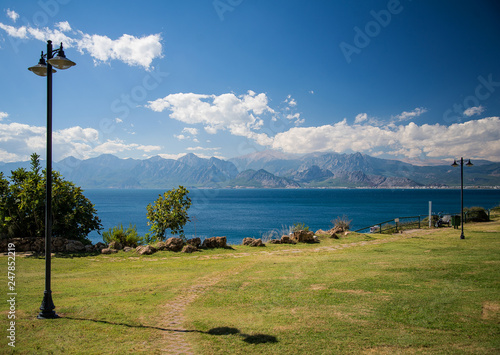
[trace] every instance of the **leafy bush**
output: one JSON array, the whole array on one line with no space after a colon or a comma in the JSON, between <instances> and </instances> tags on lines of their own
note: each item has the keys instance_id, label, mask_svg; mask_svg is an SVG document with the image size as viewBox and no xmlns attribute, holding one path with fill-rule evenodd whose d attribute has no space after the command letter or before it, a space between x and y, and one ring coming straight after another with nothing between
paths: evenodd
<instances>
[{"instance_id":1,"label":"leafy bush","mask_svg":"<svg viewBox=\"0 0 500 355\"><path fill-rule=\"evenodd\" d=\"M151 234L148 233L146 237L149 241L160 241L165 240L165 236L167 229L170 229L173 235L178 234L183 239L185 239L183 227L190 220L188 216L187 212L191 205L191 199L187 196L189 192L185 187L181 186L166 192L157 199L153 204L148 204L147 209L147 217L149 220L148 225L150 225Z\"/></svg>"},{"instance_id":2,"label":"leafy bush","mask_svg":"<svg viewBox=\"0 0 500 355\"><path fill-rule=\"evenodd\" d=\"M345 231L349 230L350 228L350 224L352 221L351 219L350 221L346 215L341 216L343 217L339 217L339 216L335 219L331 221L334 227L340 227Z\"/></svg>"},{"instance_id":3,"label":"leafy bush","mask_svg":"<svg viewBox=\"0 0 500 355\"><path fill-rule=\"evenodd\" d=\"M45 212L46 170L41 170L39 156L34 153L31 157L31 170L20 168L11 172L10 183L0 172L0 236L13 238L20 237L43 237L45 233ZM52 237L63 237L69 239L78 240L86 244L90 243L86 236L92 231L102 229L101 222L96 213L95 207L83 194L83 190L72 183L64 180L60 173L52 171Z\"/></svg>"},{"instance_id":4,"label":"leafy bush","mask_svg":"<svg viewBox=\"0 0 500 355\"><path fill-rule=\"evenodd\" d=\"M466 219L467 221L478 222L485 222L489 221L488 214L484 208L480 207L473 207L469 208L464 208L464 212L466 212Z\"/></svg>"},{"instance_id":5,"label":"leafy bush","mask_svg":"<svg viewBox=\"0 0 500 355\"><path fill-rule=\"evenodd\" d=\"M292 232L305 231L309 231L309 227L307 226L303 223L294 223L292 228Z\"/></svg>"},{"instance_id":6,"label":"leafy bush","mask_svg":"<svg viewBox=\"0 0 500 355\"><path fill-rule=\"evenodd\" d=\"M124 246L132 247L134 248L143 243L143 239L138 235L137 230L135 225L130 224L126 231L121 223L120 226L116 226L112 228L107 231L103 232L103 240L107 245L113 241L118 242Z\"/></svg>"}]
</instances>

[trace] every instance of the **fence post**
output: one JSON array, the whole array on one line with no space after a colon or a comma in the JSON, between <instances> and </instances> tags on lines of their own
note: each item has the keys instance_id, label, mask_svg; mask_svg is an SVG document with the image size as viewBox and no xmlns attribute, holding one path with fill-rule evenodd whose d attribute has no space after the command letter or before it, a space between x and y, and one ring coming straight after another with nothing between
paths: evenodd
<instances>
[{"instance_id":1,"label":"fence post","mask_svg":"<svg viewBox=\"0 0 500 355\"><path fill-rule=\"evenodd\" d=\"M429 201L429 230L432 226L432 201Z\"/></svg>"},{"instance_id":2,"label":"fence post","mask_svg":"<svg viewBox=\"0 0 500 355\"><path fill-rule=\"evenodd\" d=\"M418 219L418 229L422 228L421 227L421 219L419 214Z\"/></svg>"}]
</instances>

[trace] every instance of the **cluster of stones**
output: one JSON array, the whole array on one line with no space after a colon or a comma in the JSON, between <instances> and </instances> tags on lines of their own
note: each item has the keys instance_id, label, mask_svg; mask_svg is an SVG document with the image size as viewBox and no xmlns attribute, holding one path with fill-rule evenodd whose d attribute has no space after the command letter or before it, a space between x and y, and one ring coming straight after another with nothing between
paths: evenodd
<instances>
[{"instance_id":1,"label":"cluster of stones","mask_svg":"<svg viewBox=\"0 0 500 355\"><path fill-rule=\"evenodd\" d=\"M99 252L106 245L102 243L98 243L95 245L86 245L79 241L75 240L69 240L61 237L52 238L51 245L51 251L55 253L67 253L90 252ZM16 246L16 252L22 252L45 253L45 238L15 238L11 239L3 238L0 241L0 250L6 251L8 243L14 243Z\"/></svg>"},{"instance_id":2,"label":"cluster of stones","mask_svg":"<svg viewBox=\"0 0 500 355\"><path fill-rule=\"evenodd\" d=\"M94 245L86 245L79 241L57 237L52 239L52 246L51 251L57 253L101 252L103 254L111 254L116 253L120 250L127 252L134 251L140 255L149 255L161 250L177 252L191 253L202 249L227 248L227 242L226 237L215 237L207 238L202 242L200 238L194 238L184 241L180 238L174 237L170 238L163 242L159 242L153 245L139 246L135 248L121 245L119 242L112 242L107 246L103 243L99 242ZM275 239L268 241L271 244L319 243L319 238L315 235L327 235L331 238L339 238L339 235L349 233L341 227L335 227L327 231L319 230L315 233L303 230L284 235L279 239ZM44 238L18 238L10 239L2 238L0 241L0 251L6 251L8 243L15 243L17 252L45 253L45 242ZM242 244L254 247L266 246L262 239L250 238L244 238Z\"/></svg>"},{"instance_id":3,"label":"cluster of stones","mask_svg":"<svg viewBox=\"0 0 500 355\"><path fill-rule=\"evenodd\" d=\"M271 244L286 244L309 243L319 243L319 239L313 232L309 231L300 230L289 234L290 235L284 235L279 239L273 239L268 242ZM249 238L244 238L242 244L244 245L256 247L261 246L266 246L261 239Z\"/></svg>"},{"instance_id":4,"label":"cluster of stones","mask_svg":"<svg viewBox=\"0 0 500 355\"><path fill-rule=\"evenodd\" d=\"M140 255L151 255L158 251L168 251L190 253L197 251L200 249L227 248L227 237L216 237L206 238L202 243L200 238L194 238L190 239L185 242L180 238L172 237L164 241L159 242L153 245L137 246L135 249L130 247L123 247L119 242L111 242L108 247L101 250L101 254L111 254L116 253L120 250L127 252L134 251Z\"/></svg>"}]
</instances>

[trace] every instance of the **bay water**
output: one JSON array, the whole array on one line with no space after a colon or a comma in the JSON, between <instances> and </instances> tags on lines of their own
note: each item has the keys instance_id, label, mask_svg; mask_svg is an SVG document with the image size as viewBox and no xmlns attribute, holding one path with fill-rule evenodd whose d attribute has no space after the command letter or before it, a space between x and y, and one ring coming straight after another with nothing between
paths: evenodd
<instances>
[{"instance_id":1,"label":"bay water","mask_svg":"<svg viewBox=\"0 0 500 355\"><path fill-rule=\"evenodd\" d=\"M248 237L258 238L273 231L278 238L287 227L297 223L303 223L313 230L331 228L334 218L345 216L351 223L351 231L398 217L428 215L430 200L433 212L460 214L460 190L452 189L191 189L189 195L192 200L192 205L188 212L191 220L185 227L186 238L199 237L226 236L229 244L240 244L243 238ZM146 206L154 201L167 190L149 189L86 189L84 195L92 201L103 224L104 231L121 224L126 228L130 224L135 225L139 234L143 237L149 230L146 215ZM464 207L480 206L489 209L500 205L500 190L478 189L464 189ZM102 236L93 231L88 237L94 244L102 240Z\"/></svg>"}]
</instances>

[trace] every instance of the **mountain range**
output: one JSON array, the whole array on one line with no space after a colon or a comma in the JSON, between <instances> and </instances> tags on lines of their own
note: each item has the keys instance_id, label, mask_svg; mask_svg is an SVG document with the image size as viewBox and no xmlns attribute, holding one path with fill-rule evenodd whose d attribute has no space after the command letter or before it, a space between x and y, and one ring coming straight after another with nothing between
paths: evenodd
<instances>
[{"instance_id":1,"label":"mountain range","mask_svg":"<svg viewBox=\"0 0 500 355\"><path fill-rule=\"evenodd\" d=\"M158 156L143 160L133 159L123 159L107 154L85 160L69 157L53 164L53 169L60 171L65 178L84 188L169 188L181 185L188 187L223 188L296 188L305 187L328 188L343 187L404 188L431 187L453 187L460 186L460 170L449 165L433 166L418 166L395 160L382 159L359 153L348 154L326 153L317 153L300 156L268 150L226 160L215 158L201 158L191 153L176 160L162 158ZM500 163L484 161L474 161L474 167L464 167L464 185L469 186L500 186ZM0 171L9 176L11 171L19 167L29 168L29 161L16 163L0 163Z\"/></svg>"}]
</instances>

